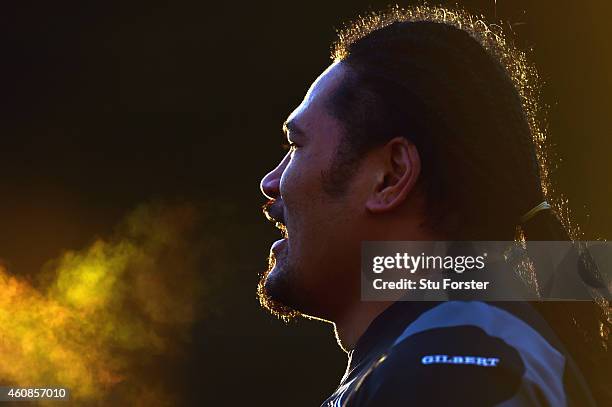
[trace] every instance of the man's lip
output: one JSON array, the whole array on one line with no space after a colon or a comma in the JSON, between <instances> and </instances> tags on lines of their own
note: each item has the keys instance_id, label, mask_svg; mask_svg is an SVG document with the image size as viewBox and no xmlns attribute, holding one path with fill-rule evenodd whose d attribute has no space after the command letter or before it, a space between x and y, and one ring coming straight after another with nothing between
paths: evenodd
<instances>
[{"instance_id":1,"label":"man's lip","mask_svg":"<svg viewBox=\"0 0 612 407\"><path fill-rule=\"evenodd\" d=\"M280 239L274 242L271 247L271 251L276 253L276 251L277 251L286 245L288 239L286 238L282 238L284 239Z\"/></svg>"}]
</instances>

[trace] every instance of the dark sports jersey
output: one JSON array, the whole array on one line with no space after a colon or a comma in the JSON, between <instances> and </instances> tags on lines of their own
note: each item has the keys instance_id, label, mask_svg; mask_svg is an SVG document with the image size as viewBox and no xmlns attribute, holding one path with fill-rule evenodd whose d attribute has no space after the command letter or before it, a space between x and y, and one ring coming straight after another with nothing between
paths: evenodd
<instances>
[{"instance_id":1,"label":"dark sports jersey","mask_svg":"<svg viewBox=\"0 0 612 407\"><path fill-rule=\"evenodd\" d=\"M528 303L516 302L449 301L445 302L396 302L373 321L349 354L348 368L338 388L322 405L327 407L398 406L496 406L507 407L530 406L591 406L595 404L580 372L544 319Z\"/></svg>"}]
</instances>

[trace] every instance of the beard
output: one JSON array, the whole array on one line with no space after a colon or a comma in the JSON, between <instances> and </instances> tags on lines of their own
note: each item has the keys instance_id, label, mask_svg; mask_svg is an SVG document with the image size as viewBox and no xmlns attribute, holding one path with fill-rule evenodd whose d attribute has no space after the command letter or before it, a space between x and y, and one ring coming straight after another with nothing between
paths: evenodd
<instances>
[{"instance_id":1,"label":"beard","mask_svg":"<svg viewBox=\"0 0 612 407\"><path fill-rule=\"evenodd\" d=\"M257 288L257 296L262 307L275 316L285 321L290 321L303 314L291 307L296 305L295 269L287 262L287 254L285 250L282 256L277 257L272 251L268 258L268 268L260 277Z\"/></svg>"}]
</instances>

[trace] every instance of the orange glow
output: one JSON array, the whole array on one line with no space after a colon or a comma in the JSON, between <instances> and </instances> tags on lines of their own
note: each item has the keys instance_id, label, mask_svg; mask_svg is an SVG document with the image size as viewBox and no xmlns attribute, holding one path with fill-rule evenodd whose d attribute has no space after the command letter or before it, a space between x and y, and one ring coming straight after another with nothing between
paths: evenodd
<instances>
[{"instance_id":1,"label":"orange glow","mask_svg":"<svg viewBox=\"0 0 612 407\"><path fill-rule=\"evenodd\" d=\"M22 386L61 386L71 388L73 401L103 400L116 384L127 383L130 390L115 396L132 406L145 399L143 393L148 387L132 368L143 354L160 354L176 349L196 316L195 308L200 287L193 247L189 247L186 237L190 229L197 221L196 209L189 206L166 208L159 205L142 206L129 216L116 235L107 240L98 239L86 249L78 252L70 251L48 265L40 275L40 285L17 277L0 267L0 352L3 356L0 365L1 382ZM149 394L147 405L161 405L170 401L173 396L158 387L154 398Z\"/></svg>"}]
</instances>

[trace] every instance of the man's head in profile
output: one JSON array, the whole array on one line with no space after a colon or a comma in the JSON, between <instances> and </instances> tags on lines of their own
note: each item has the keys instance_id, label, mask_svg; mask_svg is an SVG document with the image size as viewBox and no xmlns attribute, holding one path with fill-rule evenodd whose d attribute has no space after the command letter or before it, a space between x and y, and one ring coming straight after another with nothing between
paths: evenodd
<instances>
[{"instance_id":1,"label":"man's head in profile","mask_svg":"<svg viewBox=\"0 0 612 407\"><path fill-rule=\"evenodd\" d=\"M261 180L261 190L270 201L264 206L266 214L282 230L284 238L272 244L268 271L261 278L258 290L261 305L283 318L302 315L334 322L341 346L351 350L373 320L391 304L360 301L360 253L362 241L515 240L518 229L527 240L568 240L567 233L553 210L542 211L528 223L520 224L520 217L547 198L546 164L539 143L543 138L536 119L535 72L527 65L523 54L515 50L500 34L491 32L485 24L461 13L448 13L440 9L419 8L405 12L396 10L359 21L342 32L333 50L333 63L314 81L300 105L289 115L283 127L290 148L278 165Z\"/></svg>"},{"instance_id":2,"label":"man's head in profile","mask_svg":"<svg viewBox=\"0 0 612 407\"><path fill-rule=\"evenodd\" d=\"M261 284L262 302L276 312L290 312L289 308L316 317L337 321L359 303L359 267L361 242L371 240L444 240L477 238L481 239L514 240L517 218L544 199L529 120L514 82L492 51L502 54L507 51L493 39L487 40L488 50L480 43L486 40L486 33L459 29L452 23L416 19L349 28L335 47L334 61L313 83L302 102L289 116L283 126L290 148L278 166L263 178L260 188L270 200L266 211L283 229L285 238L272 246L271 269Z\"/></svg>"}]
</instances>

